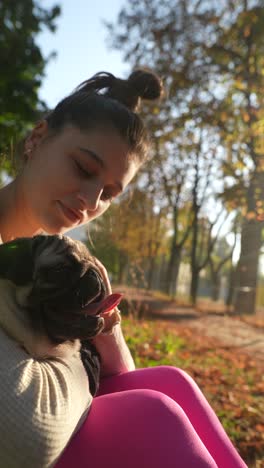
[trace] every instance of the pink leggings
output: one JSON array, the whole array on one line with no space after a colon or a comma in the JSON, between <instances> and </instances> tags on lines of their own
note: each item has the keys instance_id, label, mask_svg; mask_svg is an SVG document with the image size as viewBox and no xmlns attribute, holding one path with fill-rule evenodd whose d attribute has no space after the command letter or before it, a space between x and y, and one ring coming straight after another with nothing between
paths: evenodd
<instances>
[{"instance_id":1,"label":"pink leggings","mask_svg":"<svg viewBox=\"0 0 264 468\"><path fill-rule=\"evenodd\" d=\"M94 399L89 415L81 428L71 441L57 464L56 468L191 468L217 468L245 468L246 464L242 460L229 439L213 410L196 384L190 376L180 369L166 366L140 369L104 379L101 383L99 395Z\"/></svg>"}]
</instances>

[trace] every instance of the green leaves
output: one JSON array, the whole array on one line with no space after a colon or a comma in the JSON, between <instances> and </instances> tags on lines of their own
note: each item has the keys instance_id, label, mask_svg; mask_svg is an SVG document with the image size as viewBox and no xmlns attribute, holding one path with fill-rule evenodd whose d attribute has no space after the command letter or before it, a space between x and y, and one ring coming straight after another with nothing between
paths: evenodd
<instances>
[{"instance_id":1,"label":"green leaves","mask_svg":"<svg viewBox=\"0 0 264 468\"><path fill-rule=\"evenodd\" d=\"M17 143L45 108L44 104L38 100L38 90L42 80L47 59L44 58L36 41L36 35L45 27L55 32L55 21L60 12L58 5L48 9L41 8L35 0L19 0L15 2L5 0L0 3L0 67L1 71L0 84L0 133L1 137L0 148L0 153L9 154L11 146Z\"/></svg>"}]
</instances>

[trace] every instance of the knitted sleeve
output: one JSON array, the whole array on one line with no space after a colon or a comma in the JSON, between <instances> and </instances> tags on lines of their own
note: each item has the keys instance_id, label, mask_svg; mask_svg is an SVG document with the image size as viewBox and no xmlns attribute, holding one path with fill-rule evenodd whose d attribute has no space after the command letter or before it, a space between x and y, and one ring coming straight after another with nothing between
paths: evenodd
<instances>
[{"instance_id":1,"label":"knitted sleeve","mask_svg":"<svg viewBox=\"0 0 264 468\"><path fill-rule=\"evenodd\" d=\"M18 346L16 342L9 338L4 332L0 330L0 454L1 466L8 468L50 468L54 465L72 436L80 426L88 411L92 400L88 385L88 379L78 352L74 354L67 360L62 359L36 360L32 358Z\"/></svg>"}]
</instances>

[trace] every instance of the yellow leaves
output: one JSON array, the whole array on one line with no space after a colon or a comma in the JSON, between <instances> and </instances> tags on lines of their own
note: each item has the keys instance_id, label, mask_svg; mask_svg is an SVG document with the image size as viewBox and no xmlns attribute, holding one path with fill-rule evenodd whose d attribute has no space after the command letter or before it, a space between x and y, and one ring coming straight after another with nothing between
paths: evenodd
<instances>
[{"instance_id":1,"label":"yellow leaves","mask_svg":"<svg viewBox=\"0 0 264 468\"><path fill-rule=\"evenodd\" d=\"M254 122L251 126L252 136L254 139L254 150L257 155L261 158L261 167L264 168L264 125L263 110L258 112L257 111L256 117L258 118L256 122Z\"/></svg>"},{"instance_id":2,"label":"yellow leaves","mask_svg":"<svg viewBox=\"0 0 264 468\"><path fill-rule=\"evenodd\" d=\"M252 26L248 25L244 28L243 34L245 38L249 37L251 33L251 27Z\"/></svg>"},{"instance_id":3,"label":"yellow leaves","mask_svg":"<svg viewBox=\"0 0 264 468\"><path fill-rule=\"evenodd\" d=\"M245 219L252 220L256 219L256 213L253 211L249 211L251 212L247 212L245 217L247 218Z\"/></svg>"},{"instance_id":4,"label":"yellow leaves","mask_svg":"<svg viewBox=\"0 0 264 468\"><path fill-rule=\"evenodd\" d=\"M252 10L250 15L251 17L251 23L253 24L257 23L258 19L258 18L257 14L253 11Z\"/></svg>"},{"instance_id":5,"label":"yellow leaves","mask_svg":"<svg viewBox=\"0 0 264 468\"><path fill-rule=\"evenodd\" d=\"M150 195L142 190L138 189L134 189L132 198L129 203L126 199L115 208L111 213L111 219L113 228L110 233L111 239L116 248L124 253L128 257L133 258L133 262L141 261L145 258L149 258L157 256L165 249L167 249L167 218L165 212L155 210L154 203ZM109 231L106 225L103 229Z\"/></svg>"},{"instance_id":6,"label":"yellow leaves","mask_svg":"<svg viewBox=\"0 0 264 468\"><path fill-rule=\"evenodd\" d=\"M233 164L234 169L241 170L243 171L244 170L246 166L246 162L244 161L239 160L237 161Z\"/></svg>"},{"instance_id":7,"label":"yellow leaves","mask_svg":"<svg viewBox=\"0 0 264 468\"><path fill-rule=\"evenodd\" d=\"M223 122L227 121L228 117L228 114L225 112L221 112L220 116L220 120Z\"/></svg>"},{"instance_id":8,"label":"yellow leaves","mask_svg":"<svg viewBox=\"0 0 264 468\"><path fill-rule=\"evenodd\" d=\"M264 380L262 381L260 381L256 383L256 388L257 392L262 393L263 393L264 396Z\"/></svg>"},{"instance_id":9,"label":"yellow leaves","mask_svg":"<svg viewBox=\"0 0 264 468\"><path fill-rule=\"evenodd\" d=\"M262 433L262 434L264 438L264 424L257 424L255 427L255 429L261 433Z\"/></svg>"},{"instance_id":10,"label":"yellow leaves","mask_svg":"<svg viewBox=\"0 0 264 468\"><path fill-rule=\"evenodd\" d=\"M264 211L263 206L259 207L256 207L256 211L252 211L246 212L245 208L242 213L246 219L249 220L264 221Z\"/></svg>"},{"instance_id":11,"label":"yellow leaves","mask_svg":"<svg viewBox=\"0 0 264 468\"><path fill-rule=\"evenodd\" d=\"M154 108L153 106L152 113L152 114L157 115L160 113L160 107L159 109L156 105Z\"/></svg>"},{"instance_id":12,"label":"yellow leaves","mask_svg":"<svg viewBox=\"0 0 264 468\"><path fill-rule=\"evenodd\" d=\"M264 151L264 134L262 137L258 139L255 143L255 153L258 155L262 156L261 163L261 167L264 168L264 157L263 159Z\"/></svg>"},{"instance_id":13,"label":"yellow leaves","mask_svg":"<svg viewBox=\"0 0 264 468\"><path fill-rule=\"evenodd\" d=\"M233 210L237 209L240 205L237 200L228 200L226 203L227 209L231 211L232 210Z\"/></svg>"},{"instance_id":14,"label":"yellow leaves","mask_svg":"<svg viewBox=\"0 0 264 468\"><path fill-rule=\"evenodd\" d=\"M246 89L246 85L243 81L239 80L235 80L234 83L236 89L241 90L242 90L242 91Z\"/></svg>"},{"instance_id":15,"label":"yellow leaves","mask_svg":"<svg viewBox=\"0 0 264 468\"><path fill-rule=\"evenodd\" d=\"M242 117L245 123L249 122L250 120L250 116L246 111L242 113Z\"/></svg>"},{"instance_id":16,"label":"yellow leaves","mask_svg":"<svg viewBox=\"0 0 264 468\"><path fill-rule=\"evenodd\" d=\"M258 157L258 162L257 160L258 168L258 172L263 172L264 168L264 154L262 157L262 155Z\"/></svg>"},{"instance_id":17,"label":"yellow leaves","mask_svg":"<svg viewBox=\"0 0 264 468\"><path fill-rule=\"evenodd\" d=\"M256 202L256 206L257 220L259 221L263 221L264 219L264 201L262 200L257 200Z\"/></svg>"},{"instance_id":18,"label":"yellow leaves","mask_svg":"<svg viewBox=\"0 0 264 468\"><path fill-rule=\"evenodd\" d=\"M259 221L261 222L264 221L264 213L262 209L262 213L259 213L256 218L258 222Z\"/></svg>"}]
</instances>

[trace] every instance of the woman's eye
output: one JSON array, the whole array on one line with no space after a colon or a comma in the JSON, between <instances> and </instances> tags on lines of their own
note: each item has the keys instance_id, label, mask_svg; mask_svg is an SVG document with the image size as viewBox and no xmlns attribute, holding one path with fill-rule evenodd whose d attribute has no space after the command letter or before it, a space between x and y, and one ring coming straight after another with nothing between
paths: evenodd
<instances>
[{"instance_id":1,"label":"woman's eye","mask_svg":"<svg viewBox=\"0 0 264 468\"><path fill-rule=\"evenodd\" d=\"M111 203L112 199L113 201L114 196L113 194L107 191L103 191L101 195L101 200L110 202Z\"/></svg>"},{"instance_id":2,"label":"woman's eye","mask_svg":"<svg viewBox=\"0 0 264 468\"><path fill-rule=\"evenodd\" d=\"M85 169L76 161L75 160L75 164L77 168L79 173L83 176L86 177L90 177L91 175L91 173L90 173Z\"/></svg>"},{"instance_id":3,"label":"woman's eye","mask_svg":"<svg viewBox=\"0 0 264 468\"><path fill-rule=\"evenodd\" d=\"M104 189L101 195L101 199L102 201L106 201L110 203L114 199L116 195L115 194L114 195L112 190ZM93 176L93 174L86 170L79 162L75 160L74 162L79 174L81 174L82 177L88 178Z\"/></svg>"}]
</instances>

